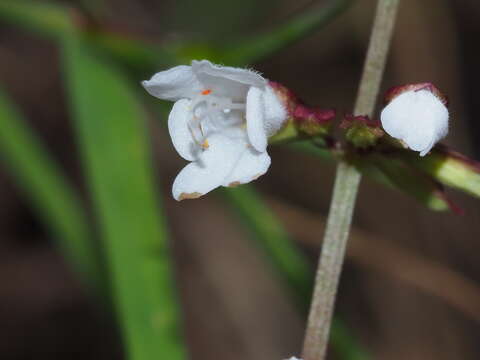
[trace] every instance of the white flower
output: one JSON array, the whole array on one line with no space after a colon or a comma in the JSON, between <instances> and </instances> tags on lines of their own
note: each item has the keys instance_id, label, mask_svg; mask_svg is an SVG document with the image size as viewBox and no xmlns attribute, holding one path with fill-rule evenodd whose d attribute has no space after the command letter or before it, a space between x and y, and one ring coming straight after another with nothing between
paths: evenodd
<instances>
[{"instance_id":1,"label":"white flower","mask_svg":"<svg viewBox=\"0 0 480 360\"><path fill-rule=\"evenodd\" d=\"M161 99L175 101L168 120L169 131L174 147L181 156L190 162L178 175L174 182L172 191L175 199L179 200L199 197L219 186L233 186L250 182L262 175L268 170L271 160L266 151L268 138L280 129L287 116L286 110L266 80L260 75L250 70L215 65L206 60L192 62L191 66L179 66L157 73L149 80L142 83L146 90L152 95Z\"/></svg>"},{"instance_id":2,"label":"white flower","mask_svg":"<svg viewBox=\"0 0 480 360\"><path fill-rule=\"evenodd\" d=\"M447 135L448 131L448 123L449 115L448 110L443 101L428 89L421 89L419 90L409 90L401 93L392 99L390 103L384 108L381 114L381 118L382 126L389 135L403 141L411 149L420 152L420 156L426 155L438 141Z\"/></svg>"}]
</instances>

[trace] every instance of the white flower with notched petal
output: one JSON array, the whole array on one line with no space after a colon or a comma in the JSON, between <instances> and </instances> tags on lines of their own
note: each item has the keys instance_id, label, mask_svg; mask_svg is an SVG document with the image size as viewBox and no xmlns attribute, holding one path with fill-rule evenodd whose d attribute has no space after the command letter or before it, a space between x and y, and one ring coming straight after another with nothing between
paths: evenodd
<instances>
[{"instance_id":1,"label":"white flower with notched petal","mask_svg":"<svg viewBox=\"0 0 480 360\"><path fill-rule=\"evenodd\" d=\"M381 114L381 122L384 129L389 135L402 141L411 149L420 152L420 156L426 155L438 141L447 135L449 115L445 99L438 89L431 84L418 84L416 85L406 85L392 90L393 95L389 103L383 110Z\"/></svg>"},{"instance_id":2,"label":"white flower with notched petal","mask_svg":"<svg viewBox=\"0 0 480 360\"><path fill-rule=\"evenodd\" d=\"M280 129L287 117L287 112L266 79L250 70L215 65L206 60L192 62L191 66L179 66L157 73L149 80L142 83L146 90L155 97L175 102L168 120L169 131L174 147L181 156L190 162L178 175L174 182L172 191L175 199L179 200L199 197L219 186L233 186L250 182L262 175L268 170L271 160L266 151L268 138Z\"/></svg>"}]
</instances>

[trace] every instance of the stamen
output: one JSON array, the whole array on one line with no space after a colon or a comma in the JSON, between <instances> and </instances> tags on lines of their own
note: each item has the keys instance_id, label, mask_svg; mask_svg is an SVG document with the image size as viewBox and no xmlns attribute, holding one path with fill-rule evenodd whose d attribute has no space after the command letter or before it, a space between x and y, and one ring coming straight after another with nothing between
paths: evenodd
<instances>
[{"instance_id":1,"label":"stamen","mask_svg":"<svg viewBox=\"0 0 480 360\"><path fill-rule=\"evenodd\" d=\"M234 103L230 98L211 95L212 91L210 88L202 91L197 95L193 97L190 105L190 109L192 116L188 123L188 127L194 141L198 146L204 150L208 149L209 145L208 141L205 140L206 134L202 125L208 125L211 121L213 125L216 122L228 121L232 120L225 116L233 111L239 111L244 112L246 107L246 103Z\"/></svg>"},{"instance_id":2,"label":"stamen","mask_svg":"<svg viewBox=\"0 0 480 360\"><path fill-rule=\"evenodd\" d=\"M188 130L189 130L192 137L192 138L197 145L200 145L200 142L195 135L195 133L194 128L191 126L192 125L187 123Z\"/></svg>"}]
</instances>

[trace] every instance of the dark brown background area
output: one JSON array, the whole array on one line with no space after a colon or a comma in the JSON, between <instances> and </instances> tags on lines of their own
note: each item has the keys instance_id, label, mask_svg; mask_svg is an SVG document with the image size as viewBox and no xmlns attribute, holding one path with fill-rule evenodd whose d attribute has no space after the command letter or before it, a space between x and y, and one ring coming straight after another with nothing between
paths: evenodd
<instances>
[{"instance_id":1,"label":"dark brown background area","mask_svg":"<svg viewBox=\"0 0 480 360\"><path fill-rule=\"evenodd\" d=\"M350 249L341 283L337 312L376 359L401 360L452 359L475 360L480 358L480 242L480 201L455 193L451 196L466 210L466 216L433 213L402 194L385 189L367 180L362 183ZM170 185L183 163L175 153L155 114L151 114L153 149L169 218L186 332L192 359L259 360L279 359L299 353L304 322L260 253L249 239L250 234L215 193L200 200L178 203L170 198ZM24 199L21 190L0 164L0 359L120 359L122 355L114 323L95 297L87 294L55 248L52 239ZM452 105L450 133L446 142L468 155L480 157L480 127L477 114L480 95L480 3L475 0L403 0L383 88L402 83L432 81L448 94ZM268 78L285 83L307 101L322 106L350 110L358 83L375 4L374 0L357 0L351 10L320 32L254 66ZM0 80L76 186L86 194L67 109L57 49L52 43L10 26L0 25ZM108 0L102 14L106 22L143 37L159 41L189 37L219 41L265 29L307 5L309 1L282 0L253 2L202 0L162 1L142 0ZM332 185L333 165L283 148L273 148L271 152L273 163L269 173L254 184L264 193L301 248L310 256L314 268Z\"/></svg>"}]
</instances>

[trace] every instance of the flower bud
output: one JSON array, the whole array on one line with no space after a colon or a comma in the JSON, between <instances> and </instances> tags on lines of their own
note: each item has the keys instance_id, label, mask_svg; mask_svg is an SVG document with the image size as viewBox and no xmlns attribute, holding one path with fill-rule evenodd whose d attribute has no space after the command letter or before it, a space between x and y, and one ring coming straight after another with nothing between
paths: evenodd
<instances>
[{"instance_id":1,"label":"flower bud","mask_svg":"<svg viewBox=\"0 0 480 360\"><path fill-rule=\"evenodd\" d=\"M383 136L384 132L380 128L380 122L377 120L372 120L367 116L355 116L351 114L346 114L340 125L341 128L346 130L345 138L356 147L362 148L366 148L375 144L379 138Z\"/></svg>"},{"instance_id":2,"label":"flower bud","mask_svg":"<svg viewBox=\"0 0 480 360\"><path fill-rule=\"evenodd\" d=\"M438 89L432 83L424 83L420 84L411 84L390 89L387 93L386 98L387 105L383 110L381 114L381 122L384 129L389 135L401 141L409 148L415 151L419 151L421 156L426 155L438 141L447 135L448 131L448 123L449 115L447 107L448 102Z\"/></svg>"}]
</instances>

